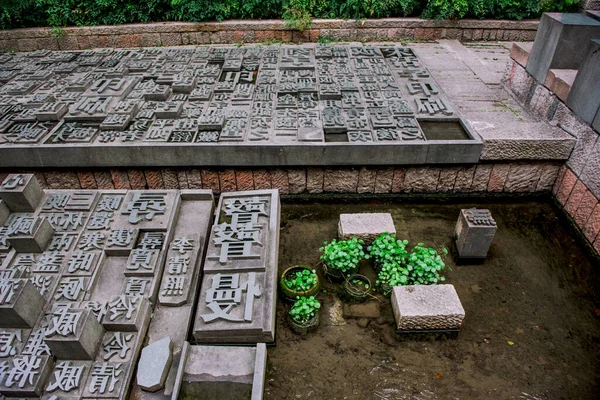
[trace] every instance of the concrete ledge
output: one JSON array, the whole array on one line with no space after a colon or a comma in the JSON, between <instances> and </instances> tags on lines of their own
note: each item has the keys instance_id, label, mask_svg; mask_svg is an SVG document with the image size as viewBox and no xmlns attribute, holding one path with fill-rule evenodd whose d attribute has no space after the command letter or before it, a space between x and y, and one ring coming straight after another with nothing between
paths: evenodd
<instances>
[{"instance_id":1,"label":"concrete ledge","mask_svg":"<svg viewBox=\"0 0 600 400\"><path fill-rule=\"evenodd\" d=\"M548 73L546 80L544 85L560 99L564 102L566 102L572 86L578 71L569 69L551 69Z\"/></svg>"},{"instance_id":2,"label":"concrete ledge","mask_svg":"<svg viewBox=\"0 0 600 400\"><path fill-rule=\"evenodd\" d=\"M510 52L510 57L518 63L524 67L525 67L529 58L530 53L533 46L533 42L523 42L521 43L513 43Z\"/></svg>"}]
</instances>

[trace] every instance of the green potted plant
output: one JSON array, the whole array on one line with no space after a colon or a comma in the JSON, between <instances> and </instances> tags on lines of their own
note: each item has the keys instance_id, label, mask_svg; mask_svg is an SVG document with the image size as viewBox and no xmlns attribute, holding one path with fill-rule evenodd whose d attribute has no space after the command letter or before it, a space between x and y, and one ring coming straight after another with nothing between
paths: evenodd
<instances>
[{"instance_id":1,"label":"green potted plant","mask_svg":"<svg viewBox=\"0 0 600 400\"><path fill-rule=\"evenodd\" d=\"M406 261L408 257L408 252L405 248L408 243L408 240L400 240L395 238L395 235L386 232L378 236L367 249L373 261L374 267L378 271L384 263L395 261L401 263Z\"/></svg>"},{"instance_id":2,"label":"green potted plant","mask_svg":"<svg viewBox=\"0 0 600 400\"><path fill-rule=\"evenodd\" d=\"M354 274L358 271L358 265L361 259L370 257L365 252L363 248L364 244L364 240L353 237L351 239L345 240L341 240L333 239L329 242L325 241L324 246L319 249L321 253L320 258L322 260L325 274L332 280L342 280L346 276Z\"/></svg>"},{"instance_id":3,"label":"green potted plant","mask_svg":"<svg viewBox=\"0 0 600 400\"><path fill-rule=\"evenodd\" d=\"M362 302L366 300L371 294L372 290L372 286L370 280L366 276L358 274L354 274L346 278L346 280L342 283L342 287L347 299L351 301Z\"/></svg>"},{"instance_id":4,"label":"green potted plant","mask_svg":"<svg viewBox=\"0 0 600 400\"><path fill-rule=\"evenodd\" d=\"M312 332L318 327L319 321L319 316L318 311L321 306L319 301L313 296L308 297L302 296L294 303L289 312L289 321L292 331L298 334L304 334Z\"/></svg>"},{"instance_id":5,"label":"green potted plant","mask_svg":"<svg viewBox=\"0 0 600 400\"><path fill-rule=\"evenodd\" d=\"M281 276L280 281L280 290L285 298L290 301L295 301L298 297L305 296L314 296L318 294L320 289L320 283L315 270L306 265L296 265L286 269Z\"/></svg>"}]
</instances>

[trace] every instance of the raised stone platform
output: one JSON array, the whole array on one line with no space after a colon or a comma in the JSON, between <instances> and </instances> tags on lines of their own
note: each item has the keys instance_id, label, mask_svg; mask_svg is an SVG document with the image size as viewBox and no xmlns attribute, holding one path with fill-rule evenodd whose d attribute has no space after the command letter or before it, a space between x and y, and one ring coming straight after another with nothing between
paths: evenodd
<instances>
[{"instance_id":1,"label":"raised stone platform","mask_svg":"<svg viewBox=\"0 0 600 400\"><path fill-rule=\"evenodd\" d=\"M411 48L395 46L330 45L305 45L276 47L216 47L60 52L41 51L0 57L0 166L25 167L252 165L341 165L370 163L380 164L473 163L479 160L481 141L460 118L460 114L444 94L434 78Z\"/></svg>"},{"instance_id":2,"label":"raised stone platform","mask_svg":"<svg viewBox=\"0 0 600 400\"><path fill-rule=\"evenodd\" d=\"M170 396L174 387L180 353L189 331L196 296L204 245L212 221L213 203L212 192L204 190L126 191L122 190L45 190L38 196L28 197L31 212L10 213L0 232L0 309L3 322L0 329L0 362L5 368L0 380L0 394L8 397L63 398L67 399L94 398L126 399L131 390L133 377L143 343L153 343L168 336L173 340L173 365L164 365L162 385L149 385L147 389L160 391L151 395ZM9 232L26 229L37 217L52 225L53 233L41 253L24 252L12 247ZM10 175L0 189L0 199L6 194L13 196L38 182L33 175L23 175L20 180Z\"/></svg>"}]
</instances>

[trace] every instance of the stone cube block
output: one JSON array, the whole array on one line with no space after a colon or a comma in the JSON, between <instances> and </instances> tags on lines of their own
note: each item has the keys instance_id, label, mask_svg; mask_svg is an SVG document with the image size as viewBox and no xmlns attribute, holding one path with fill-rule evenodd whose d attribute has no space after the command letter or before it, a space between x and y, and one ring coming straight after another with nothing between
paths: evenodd
<instances>
[{"instance_id":1,"label":"stone cube block","mask_svg":"<svg viewBox=\"0 0 600 400\"><path fill-rule=\"evenodd\" d=\"M367 242L371 242L380 235L385 232L392 234L397 233L390 213L354 213L352 214L340 214L338 226L338 237L344 240L352 238L354 236Z\"/></svg>"},{"instance_id":2,"label":"stone cube block","mask_svg":"<svg viewBox=\"0 0 600 400\"><path fill-rule=\"evenodd\" d=\"M435 331L456 330L460 328L465 316L465 312L453 285L449 284L439 285L422 285L398 286L393 288L392 299L392 306L398 331L402 332L413 331Z\"/></svg>"},{"instance_id":3,"label":"stone cube block","mask_svg":"<svg viewBox=\"0 0 600 400\"><path fill-rule=\"evenodd\" d=\"M45 341L54 356L58 359L83 360L94 360L95 357L100 347L104 333L104 329L90 309L76 309L62 308L54 311L51 316L49 325L45 333Z\"/></svg>"},{"instance_id":4,"label":"stone cube block","mask_svg":"<svg viewBox=\"0 0 600 400\"><path fill-rule=\"evenodd\" d=\"M540 21L535 40L527 64L526 69L539 83L543 84L550 69L578 69L591 48L591 40L600 37L600 22L586 15L577 13L544 13Z\"/></svg>"},{"instance_id":5,"label":"stone cube block","mask_svg":"<svg viewBox=\"0 0 600 400\"><path fill-rule=\"evenodd\" d=\"M459 258L485 259L494 237L497 228L496 223L488 209L462 209L459 216L455 230L454 235L455 242Z\"/></svg>"},{"instance_id":6,"label":"stone cube block","mask_svg":"<svg viewBox=\"0 0 600 400\"><path fill-rule=\"evenodd\" d=\"M45 384L53 368L54 362L51 356L20 355L6 360L6 368L0 378L0 394L10 397L21 397L19 398L30 397L39 398L43 392Z\"/></svg>"},{"instance_id":7,"label":"stone cube block","mask_svg":"<svg viewBox=\"0 0 600 400\"><path fill-rule=\"evenodd\" d=\"M36 177L32 174L9 174L0 187L0 197L6 204L10 211L15 212L32 212L36 209L43 197L43 191Z\"/></svg>"},{"instance_id":8,"label":"stone cube block","mask_svg":"<svg viewBox=\"0 0 600 400\"><path fill-rule=\"evenodd\" d=\"M35 324L44 307L45 301L43 297L33 284L27 279L5 279L0 281L0 328L32 328Z\"/></svg>"},{"instance_id":9,"label":"stone cube block","mask_svg":"<svg viewBox=\"0 0 600 400\"><path fill-rule=\"evenodd\" d=\"M21 230L13 233L9 233L7 240L10 245L19 253L42 253L48 246L54 233L54 229L46 218L36 217L35 216L31 222L31 227L26 231Z\"/></svg>"}]
</instances>

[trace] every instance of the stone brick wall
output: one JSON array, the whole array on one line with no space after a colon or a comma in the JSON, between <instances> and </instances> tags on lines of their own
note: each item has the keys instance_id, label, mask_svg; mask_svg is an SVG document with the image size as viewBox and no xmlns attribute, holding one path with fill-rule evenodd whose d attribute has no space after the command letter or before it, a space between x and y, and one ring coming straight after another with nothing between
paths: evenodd
<instances>
[{"instance_id":1,"label":"stone brick wall","mask_svg":"<svg viewBox=\"0 0 600 400\"><path fill-rule=\"evenodd\" d=\"M514 60L510 60L504 80L505 85L528 111L553 125L561 128L576 139L576 144L568 160L561 170L553 189L555 197L566 213L594 247L600 255L600 207L599 203L600 195L600 134L582 120L573 112L553 93L546 87L538 82L525 70L525 66Z\"/></svg>"},{"instance_id":2,"label":"stone brick wall","mask_svg":"<svg viewBox=\"0 0 600 400\"><path fill-rule=\"evenodd\" d=\"M520 21L484 20L437 21L414 18L398 18L355 21L351 20L314 20L311 29L301 32L286 29L284 21L278 20L250 21L232 21L208 23L185 23L173 22L146 24L134 24L113 26L71 27L62 29L58 35L49 28L34 28L0 31L0 51L32 51L40 49L61 50L77 50L108 47L143 47L234 43L259 43L269 41L296 42L315 42L320 36L347 41L390 40L413 39L419 40L456 39L463 41L497 40L516 41L529 41L534 40L538 24L538 20Z\"/></svg>"},{"instance_id":3,"label":"stone brick wall","mask_svg":"<svg viewBox=\"0 0 600 400\"><path fill-rule=\"evenodd\" d=\"M373 168L310 168L276 169L139 169L56 170L10 171L34 173L44 188L64 189L212 189L215 193L259 189L279 189L281 194L322 193L478 193L522 193L549 192L553 187L560 169L560 164L547 162L531 163L502 163L449 167L419 167L399 168L395 167ZM4 170L0 175L0 180L4 179L9 172Z\"/></svg>"}]
</instances>

